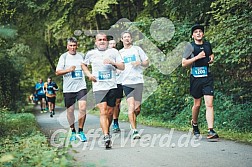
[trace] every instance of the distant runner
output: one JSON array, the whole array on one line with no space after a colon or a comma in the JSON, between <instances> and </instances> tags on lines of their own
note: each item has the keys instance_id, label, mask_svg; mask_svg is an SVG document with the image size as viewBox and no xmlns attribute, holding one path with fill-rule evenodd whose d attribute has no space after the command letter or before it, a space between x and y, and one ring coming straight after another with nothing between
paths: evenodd
<instances>
[{"instance_id":1,"label":"distant runner","mask_svg":"<svg viewBox=\"0 0 252 167\"><path fill-rule=\"evenodd\" d=\"M49 76L46 83L45 81L44 88L46 93L47 103L48 101L48 106L50 114L50 117L54 117L52 116L55 115L55 106L56 96L56 92L58 89L58 87L56 83L52 81L52 78L50 77Z\"/></svg>"},{"instance_id":2,"label":"distant runner","mask_svg":"<svg viewBox=\"0 0 252 167\"><path fill-rule=\"evenodd\" d=\"M46 112L46 98L44 88L44 83L42 79L39 79L39 83L38 81L35 86L35 90L37 95L38 100L40 103L41 113Z\"/></svg>"}]
</instances>

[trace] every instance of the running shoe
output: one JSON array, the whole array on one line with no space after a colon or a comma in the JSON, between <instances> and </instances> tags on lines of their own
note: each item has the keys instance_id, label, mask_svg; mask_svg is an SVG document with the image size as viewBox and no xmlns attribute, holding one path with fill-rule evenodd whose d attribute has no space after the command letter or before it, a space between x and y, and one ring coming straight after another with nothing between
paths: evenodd
<instances>
[{"instance_id":1,"label":"running shoe","mask_svg":"<svg viewBox=\"0 0 252 167\"><path fill-rule=\"evenodd\" d=\"M132 139L135 140L136 139L140 139L141 138L137 130L134 130L132 135Z\"/></svg>"},{"instance_id":2,"label":"running shoe","mask_svg":"<svg viewBox=\"0 0 252 167\"><path fill-rule=\"evenodd\" d=\"M193 133L196 138L199 138L200 136L200 132L198 126L198 124L194 124L192 120L191 119L191 124L193 129Z\"/></svg>"},{"instance_id":3,"label":"running shoe","mask_svg":"<svg viewBox=\"0 0 252 167\"><path fill-rule=\"evenodd\" d=\"M104 138L104 142L106 150L107 149L111 148L111 144L112 144L110 137L111 139L110 135L105 135Z\"/></svg>"},{"instance_id":4,"label":"running shoe","mask_svg":"<svg viewBox=\"0 0 252 167\"><path fill-rule=\"evenodd\" d=\"M121 131L120 130L119 125L117 124L113 124L113 128L112 129L114 133Z\"/></svg>"},{"instance_id":5,"label":"running shoe","mask_svg":"<svg viewBox=\"0 0 252 167\"><path fill-rule=\"evenodd\" d=\"M53 111L53 115L55 115L55 111L53 109L52 113Z\"/></svg>"},{"instance_id":6,"label":"running shoe","mask_svg":"<svg viewBox=\"0 0 252 167\"><path fill-rule=\"evenodd\" d=\"M87 141L87 139L83 131L79 131L81 132L78 132L77 137L78 137L80 141L85 142Z\"/></svg>"},{"instance_id":7,"label":"running shoe","mask_svg":"<svg viewBox=\"0 0 252 167\"><path fill-rule=\"evenodd\" d=\"M50 117L53 117L53 113L51 111L50 113Z\"/></svg>"},{"instance_id":8,"label":"running shoe","mask_svg":"<svg viewBox=\"0 0 252 167\"><path fill-rule=\"evenodd\" d=\"M218 141L219 137L217 133L213 130L208 130L207 140L208 139L210 141Z\"/></svg>"},{"instance_id":9,"label":"running shoe","mask_svg":"<svg viewBox=\"0 0 252 167\"><path fill-rule=\"evenodd\" d=\"M76 132L72 132L71 136L70 137L70 141L75 141L76 139Z\"/></svg>"}]
</instances>

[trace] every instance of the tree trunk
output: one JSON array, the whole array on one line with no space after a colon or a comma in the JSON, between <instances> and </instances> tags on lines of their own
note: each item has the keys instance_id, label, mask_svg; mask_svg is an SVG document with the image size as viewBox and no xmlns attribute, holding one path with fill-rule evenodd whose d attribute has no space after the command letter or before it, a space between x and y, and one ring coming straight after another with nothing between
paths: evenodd
<instances>
[{"instance_id":1,"label":"tree trunk","mask_svg":"<svg viewBox=\"0 0 252 167\"><path fill-rule=\"evenodd\" d=\"M51 58L50 49L48 45L46 45L46 49L45 56L47 59L50 65L54 72L55 72L56 68L56 67Z\"/></svg>"},{"instance_id":2,"label":"tree trunk","mask_svg":"<svg viewBox=\"0 0 252 167\"><path fill-rule=\"evenodd\" d=\"M117 3L116 8L117 18L118 20L122 18L121 10L120 5L120 1L118 0L118 5Z\"/></svg>"}]
</instances>

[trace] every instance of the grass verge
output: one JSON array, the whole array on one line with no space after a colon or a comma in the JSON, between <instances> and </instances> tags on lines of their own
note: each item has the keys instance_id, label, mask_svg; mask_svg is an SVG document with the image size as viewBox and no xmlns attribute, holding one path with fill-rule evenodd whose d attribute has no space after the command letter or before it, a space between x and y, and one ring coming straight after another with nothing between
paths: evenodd
<instances>
[{"instance_id":1,"label":"grass verge","mask_svg":"<svg viewBox=\"0 0 252 167\"><path fill-rule=\"evenodd\" d=\"M0 147L1 147L0 154L0 166L51 166L58 166L62 167L67 166L73 166L73 159L67 153L67 148L63 148L59 149L54 147L50 147L48 142L46 138L39 130L37 125L36 120L34 115L30 113L22 113L14 114L7 110L3 109L0 112Z\"/></svg>"}]
</instances>

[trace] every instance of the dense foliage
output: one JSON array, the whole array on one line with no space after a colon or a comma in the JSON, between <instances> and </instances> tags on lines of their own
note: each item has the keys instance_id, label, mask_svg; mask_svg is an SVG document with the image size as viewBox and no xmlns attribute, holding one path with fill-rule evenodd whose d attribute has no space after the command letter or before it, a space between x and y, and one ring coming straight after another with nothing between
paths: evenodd
<instances>
[{"instance_id":1,"label":"dense foliage","mask_svg":"<svg viewBox=\"0 0 252 167\"><path fill-rule=\"evenodd\" d=\"M74 162L72 158L67 155L67 150L50 147L48 142L46 138L39 130L37 125L36 120L34 115L30 113L25 113L11 114L9 110L3 109L5 110L0 110L0 144L1 148L0 153L0 166L72 166L73 162Z\"/></svg>"},{"instance_id":2,"label":"dense foliage","mask_svg":"<svg viewBox=\"0 0 252 167\"><path fill-rule=\"evenodd\" d=\"M216 97L215 107L216 113L216 126L244 131L252 131L251 125L252 91L251 67L252 60L251 33L252 29L251 24L252 5L250 0L230 0L226 1L220 0L209 1L191 0L183 0L179 1L173 0L130 0L126 1L110 0L98 0L94 1L80 0L62 0L58 1L52 0L41 1L37 0L26 0L22 1L16 0L1 0L0 7L0 44L1 48L0 57L0 107L16 108L22 106L28 94L32 93L35 82L41 77L45 79L50 75L61 86L61 77L54 76L54 70L60 54L65 53L66 37L75 36L79 39L79 50L85 52L93 47L93 38L84 34L85 30L107 30L122 18L126 18L133 22L135 27L139 29L148 40L164 53L162 58L152 61L152 66L145 70L145 75L155 79L158 84L157 90L143 103L143 115L148 116L158 117L163 121L174 121L179 120L181 114L190 115L191 100L188 94L189 84L188 75L189 69L185 69L180 66L167 75L159 71L160 67L154 64L168 59L173 54L173 50L183 41L191 42L190 33L190 27L197 22L206 26L205 36L212 44L216 62L210 67L215 75ZM155 40L149 30L153 21L163 17L171 20L175 28L174 36L168 41L159 41ZM63 100L60 93L57 100ZM122 47L119 42L118 48ZM149 52L155 54L153 50Z\"/></svg>"},{"instance_id":3,"label":"dense foliage","mask_svg":"<svg viewBox=\"0 0 252 167\"><path fill-rule=\"evenodd\" d=\"M232 0L228 1L217 1L211 4L212 9L209 13L212 15L211 22L214 26L210 26L208 33L209 38L214 45L214 51L216 55L216 61L214 71L215 74L218 79L217 85L218 89L226 95L231 96L235 101L239 101L242 103L251 102L251 95L252 83L251 77L252 71L252 46L251 41L252 37L251 32L251 13L252 15L251 4L246 0Z\"/></svg>"}]
</instances>

